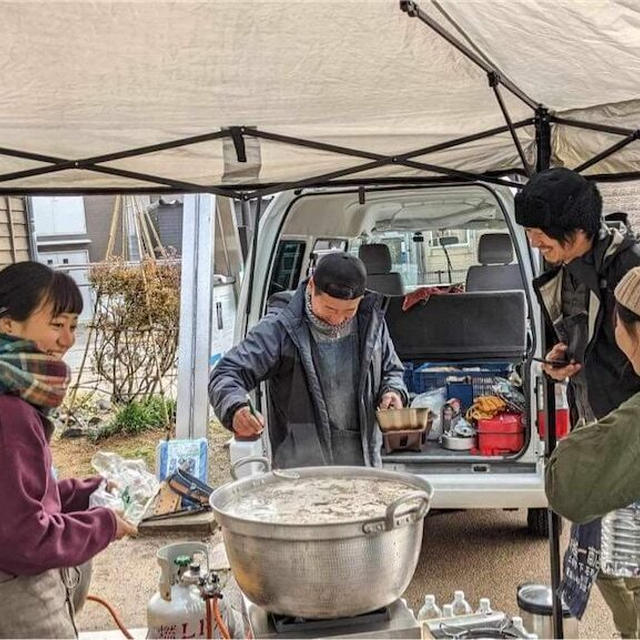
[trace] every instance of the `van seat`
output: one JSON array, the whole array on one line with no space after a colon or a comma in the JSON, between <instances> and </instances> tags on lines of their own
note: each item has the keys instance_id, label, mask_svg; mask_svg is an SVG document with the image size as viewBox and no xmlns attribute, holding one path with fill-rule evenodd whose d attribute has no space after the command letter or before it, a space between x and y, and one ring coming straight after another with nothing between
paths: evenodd
<instances>
[{"instance_id":1,"label":"van seat","mask_svg":"<svg viewBox=\"0 0 640 640\"><path fill-rule=\"evenodd\" d=\"M430 297L427 302L419 303L406 311L402 311L403 297L391 297L386 311L386 322L397 353L401 360L442 360L498 358L515 359L522 357L526 351L527 339L526 324L527 320L525 295L523 291L503 291L444 294Z\"/></svg>"},{"instance_id":2,"label":"van seat","mask_svg":"<svg viewBox=\"0 0 640 640\"><path fill-rule=\"evenodd\" d=\"M514 255L512 242L508 233L488 233L481 236L478 246L478 259L479 265L471 266L467 273L466 290L470 292L479 291L495 291L524 290L521 273L518 264L513 262Z\"/></svg>"},{"instance_id":3,"label":"van seat","mask_svg":"<svg viewBox=\"0 0 640 640\"><path fill-rule=\"evenodd\" d=\"M387 295L404 295L404 289L401 274L391 271L392 265L391 254L388 246L381 243L373 243L369 244L361 245L359 249L359 257L363 262L367 270L367 289Z\"/></svg>"}]
</instances>

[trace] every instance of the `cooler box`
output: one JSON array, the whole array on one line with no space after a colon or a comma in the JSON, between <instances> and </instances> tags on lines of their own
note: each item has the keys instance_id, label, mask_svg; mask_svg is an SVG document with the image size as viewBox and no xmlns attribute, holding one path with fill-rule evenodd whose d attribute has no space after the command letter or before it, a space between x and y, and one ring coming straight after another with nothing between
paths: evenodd
<instances>
[{"instance_id":1,"label":"cooler box","mask_svg":"<svg viewBox=\"0 0 640 640\"><path fill-rule=\"evenodd\" d=\"M478 420L477 430L478 440L478 452L482 455L490 456L495 455L500 455L519 452L524 447L524 428L521 414L514 414L505 413L496 416L490 419L484 419Z\"/></svg>"}]
</instances>

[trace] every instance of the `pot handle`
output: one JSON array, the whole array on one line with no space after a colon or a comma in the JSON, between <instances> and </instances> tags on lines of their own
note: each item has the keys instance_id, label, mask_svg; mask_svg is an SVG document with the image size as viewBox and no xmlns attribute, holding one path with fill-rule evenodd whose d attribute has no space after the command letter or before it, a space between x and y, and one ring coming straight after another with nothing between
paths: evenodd
<instances>
[{"instance_id":1,"label":"pot handle","mask_svg":"<svg viewBox=\"0 0 640 640\"><path fill-rule=\"evenodd\" d=\"M250 463L257 462L262 464L264 468L264 472L266 473L271 471L271 464L268 458L261 456L247 456L240 459L231 464L231 468L230 470L233 480L238 480L237 473L236 473L238 468L245 465Z\"/></svg>"},{"instance_id":2,"label":"pot handle","mask_svg":"<svg viewBox=\"0 0 640 640\"><path fill-rule=\"evenodd\" d=\"M433 494L433 488L428 491L419 490L406 493L387 506L384 520L374 520L364 523L363 530L365 534L377 534L392 530L404 525L418 521L425 517L429 509ZM407 502L421 500L421 502L417 510L412 510L400 516L396 516L398 508Z\"/></svg>"},{"instance_id":3,"label":"pot handle","mask_svg":"<svg viewBox=\"0 0 640 640\"><path fill-rule=\"evenodd\" d=\"M385 527L388 532L404 524L411 522L418 521L425 517L430 507L431 500L433 496L432 488L430 492L419 490L407 493L388 505L385 517ZM396 519L396 513L400 506L408 502L418 500L422 501L416 511L410 512Z\"/></svg>"}]
</instances>

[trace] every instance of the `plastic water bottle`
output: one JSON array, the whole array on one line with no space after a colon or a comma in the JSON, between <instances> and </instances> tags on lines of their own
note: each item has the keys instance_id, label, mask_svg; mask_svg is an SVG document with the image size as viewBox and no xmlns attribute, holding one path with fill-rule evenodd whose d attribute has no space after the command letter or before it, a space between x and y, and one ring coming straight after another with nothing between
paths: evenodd
<instances>
[{"instance_id":1,"label":"plastic water bottle","mask_svg":"<svg viewBox=\"0 0 640 640\"><path fill-rule=\"evenodd\" d=\"M418 613L418 620L421 621L432 619L441 618L442 616L442 611L437 607L436 602L435 596L431 594L425 596L424 603Z\"/></svg>"},{"instance_id":2,"label":"plastic water bottle","mask_svg":"<svg viewBox=\"0 0 640 640\"><path fill-rule=\"evenodd\" d=\"M526 633L523 622L523 618L519 616L514 616L511 618L514 629L522 633Z\"/></svg>"},{"instance_id":3,"label":"plastic water bottle","mask_svg":"<svg viewBox=\"0 0 640 640\"><path fill-rule=\"evenodd\" d=\"M534 633L528 633L524 626L523 622L523 618L519 616L514 616L510 619L515 630L522 634L522 636L528 640L538 640L538 635Z\"/></svg>"},{"instance_id":4,"label":"plastic water bottle","mask_svg":"<svg viewBox=\"0 0 640 640\"><path fill-rule=\"evenodd\" d=\"M463 591L454 591L454 599L451 604L453 613L454 616L458 616L465 615L472 613L472 609L468 602L465 599L465 595Z\"/></svg>"},{"instance_id":5,"label":"plastic water bottle","mask_svg":"<svg viewBox=\"0 0 640 640\"><path fill-rule=\"evenodd\" d=\"M251 439L239 439L234 437L230 440L229 447L230 463L232 465L242 458L259 456L263 456L263 446L261 438ZM237 473L237 477L240 478L264 472L264 466L258 462L252 462L238 467Z\"/></svg>"},{"instance_id":6,"label":"plastic water bottle","mask_svg":"<svg viewBox=\"0 0 640 640\"><path fill-rule=\"evenodd\" d=\"M442 617L445 618L450 618L454 617L453 608L451 604L444 604L442 610Z\"/></svg>"},{"instance_id":7,"label":"plastic water bottle","mask_svg":"<svg viewBox=\"0 0 640 640\"><path fill-rule=\"evenodd\" d=\"M612 512L603 517L602 522L601 554L600 563L603 573L617 577L640 577L640 501Z\"/></svg>"},{"instance_id":8,"label":"plastic water bottle","mask_svg":"<svg viewBox=\"0 0 640 640\"><path fill-rule=\"evenodd\" d=\"M492 613L491 604L489 598L480 598L479 603L479 607L476 613L481 614L488 615Z\"/></svg>"}]
</instances>

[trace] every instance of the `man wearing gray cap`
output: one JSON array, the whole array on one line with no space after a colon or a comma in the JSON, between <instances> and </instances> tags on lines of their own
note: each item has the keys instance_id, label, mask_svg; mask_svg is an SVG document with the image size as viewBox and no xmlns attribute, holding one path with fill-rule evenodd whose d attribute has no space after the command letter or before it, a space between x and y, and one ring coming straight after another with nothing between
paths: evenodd
<instances>
[{"instance_id":1,"label":"man wearing gray cap","mask_svg":"<svg viewBox=\"0 0 640 640\"><path fill-rule=\"evenodd\" d=\"M225 355L212 372L209 385L209 395L215 412L225 426L242 438L254 437L262 431L265 420L248 405L247 394L262 381L268 381L268 428L274 466L285 467L336 464L377 466L381 464L381 435L375 419L375 408L402 408L407 402L402 365L396 354L385 324L382 295L365 290L366 268L358 258L345 252L336 252L323 256L310 279L300 285L293 295L279 294L273 298L281 307L278 311L269 313L252 329L244 340Z\"/></svg>"},{"instance_id":2,"label":"man wearing gray cap","mask_svg":"<svg viewBox=\"0 0 640 640\"><path fill-rule=\"evenodd\" d=\"M533 283L548 325L555 333L558 341L546 356L546 360L561 363L555 366L544 364L546 375L559 382L568 380L568 397L573 427L604 417L640 390L640 378L628 365L627 359L616 343L614 322L615 288L627 272L640 264L640 250L636 238L630 233L606 228L602 215L602 200L596 185L574 171L564 168L554 168L536 174L515 198L516 222L525 227L531 245L538 249L551 268ZM563 594L573 615L581 617L588 600L591 583L597 572L597 567L584 565L582 552L590 547L589 557L596 557L600 547L600 522L572 527L572 542L566 555ZM616 580L600 573L598 585L613 614L615 624L622 637L638 637L639 629L633 591L640 593L640 580Z\"/></svg>"}]
</instances>

